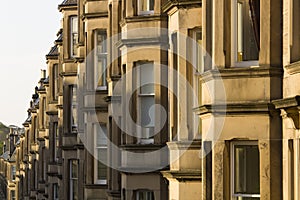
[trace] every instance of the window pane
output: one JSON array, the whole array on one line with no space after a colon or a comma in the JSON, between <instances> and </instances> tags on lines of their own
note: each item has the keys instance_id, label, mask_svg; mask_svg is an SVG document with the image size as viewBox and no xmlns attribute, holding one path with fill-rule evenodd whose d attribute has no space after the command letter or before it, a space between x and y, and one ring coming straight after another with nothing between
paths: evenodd
<instances>
[{"instance_id":1,"label":"window pane","mask_svg":"<svg viewBox=\"0 0 300 200\"><path fill-rule=\"evenodd\" d=\"M74 179L74 178L78 178L78 165L77 160L72 160L71 163L71 178Z\"/></svg>"},{"instance_id":2,"label":"window pane","mask_svg":"<svg viewBox=\"0 0 300 200\"><path fill-rule=\"evenodd\" d=\"M107 166L100 161L103 160L107 160L107 149L105 148L101 148L99 149L98 150L98 177L97 175L98 180L106 180L107 178Z\"/></svg>"},{"instance_id":3,"label":"window pane","mask_svg":"<svg viewBox=\"0 0 300 200\"><path fill-rule=\"evenodd\" d=\"M97 86L106 86L106 68L107 62L106 57L100 57L102 58L98 58L97 65L97 71L96 73L97 77L96 75Z\"/></svg>"},{"instance_id":4,"label":"window pane","mask_svg":"<svg viewBox=\"0 0 300 200\"><path fill-rule=\"evenodd\" d=\"M154 127L155 121L155 110L154 108L155 100L154 96L144 96L146 97L141 97L141 126L144 127Z\"/></svg>"},{"instance_id":5,"label":"window pane","mask_svg":"<svg viewBox=\"0 0 300 200\"><path fill-rule=\"evenodd\" d=\"M260 10L259 5L260 4L259 0L237 0L237 61L243 61L258 60L259 42L259 14Z\"/></svg>"},{"instance_id":6,"label":"window pane","mask_svg":"<svg viewBox=\"0 0 300 200\"><path fill-rule=\"evenodd\" d=\"M76 17L72 17L72 32L75 33L76 32L77 34L78 30L78 18Z\"/></svg>"},{"instance_id":7,"label":"window pane","mask_svg":"<svg viewBox=\"0 0 300 200\"><path fill-rule=\"evenodd\" d=\"M154 195L153 191L144 191L140 190L142 191L137 191L136 194L136 200L154 200Z\"/></svg>"},{"instance_id":8,"label":"window pane","mask_svg":"<svg viewBox=\"0 0 300 200\"><path fill-rule=\"evenodd\" d=\"M106 132L107 134L107 129L105 125L101 125L99 128L96 124L95 127L96 125L98 130L97 133L97 147L103 146L107 146L107 137Z\"/></svg>"},{"instance_id":9,"label":"window pane","mask_svg":"<svg viewBox=\"0 0 300 200\"><path fill-rule=\"evenodd\" d=\"M107 58L107 35L106 31L102 30L99 30L95 31L95 55L94 64L95 62L95 83L97 87L100 86L106 86L106 78Z\"/></svg>"},{"instance_id":10,"label":"window pane","mask_svg":"<svg viewBox=\"0 0 300 200\"><path fill-rule=\"evenodd\" d=\"M154 70L153 63L148 63L140 65L140 87L141 85L140 93L143 94L153 94L154 92Z\"/></svg>"},{"instance_id":11,"label":"window pane","mask_svg":"<svg viewBox=\"0 0 300 200\"><path fill-rule=\"evenodd\" d=\"M154 8L154 0L139 0L138 3L138 11L139 13L137 14L153 14Z\"/></svg>"},{"instance_id":12,"label":"window pane","mask_svg":"<svg viewBox=\"0 0 300 200\"><path fill-rule=\"evenodd\" d=\"M102 53L107 53L107 41L106 43L107 36L106 31L96 31L96 48L97 46L96 50L97 54Z\"/></svg>"},{"instance_id":13,"label":"window pane","mask_svg":"<svg viewBox=\"0 0 300 200\"><path fill-rule=\"evenodd\" d=\"M235 145L234 148L234 164L235 168L234 171L235 176L234 183L234 190L236 194L258 194L260 193L259 162L259 155L258 146L256 145Z\"/></svg>"},{"instance_id":14,"label":"window pane","mask_svg":"<svg viewBox=\"0 0 300 200\"><path fill-rule=\"evenodd\" d=\"M77 87L75 86L70 86L71 94L70 96L71 100L71 118L72 128L73 128L77 127L78 123L77 122L78 117L77 114L77 108L78 110L77 103Z\"/></svg>"},{"instance_id":15,"label":"window pane","mask_svg":"<svg viewBox=\"0 0 300 200\"><path fill-rule=\"evenodd\" d=\"M71 28L70 34L71 38L70 36L70 41L71 45L70 43L71 56L75 56L77 54L76 50L77 51L76 47L78 40L78 18L73 16L73 17L70 18L70 30Z\"/></svg>"}]
</instances>

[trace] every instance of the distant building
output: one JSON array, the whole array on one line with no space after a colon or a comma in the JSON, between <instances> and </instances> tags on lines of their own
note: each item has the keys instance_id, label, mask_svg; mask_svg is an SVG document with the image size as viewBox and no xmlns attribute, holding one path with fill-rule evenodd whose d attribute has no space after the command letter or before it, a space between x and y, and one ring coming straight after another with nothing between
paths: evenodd
<instances>
[{"instance_id":1,"label":"distant building","mask_svg":"<svg viewBox=\"0 0 300 200\"><path fill-rule=\"evenodd\" d=\"M297 1L277 0L202 1L136 0L121 1L91 0L65 0L57 7L62 14L61 28L53 45L46 57L47 70L42 70L40 79L31 100L23 130L13 126L4 147L4 153L0 158L0 194L9 199L68 199L147 200L188 200L259 199L268 200L300 198L299 189L299 104L300 44L298 19L299 6Z\"/></svg>"}]
</instances>

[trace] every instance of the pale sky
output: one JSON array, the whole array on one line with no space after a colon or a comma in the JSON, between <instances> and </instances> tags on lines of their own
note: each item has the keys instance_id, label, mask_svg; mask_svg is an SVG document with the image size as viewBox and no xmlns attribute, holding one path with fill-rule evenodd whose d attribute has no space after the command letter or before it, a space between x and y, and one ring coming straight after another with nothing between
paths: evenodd
<instances>
[{"instance_id":1,"label":"pale sky","mask_svg":"<svg viewBox=\"0 0 300 200\"><path fill-rule=\"evenodd\" d=\"M0 91L1 95L0 102L0 121L7 125L17 125L21 127L27 116L27 110L35 87L40 77L40 69L46 69L46 61L45 56L53 45L56 38L56 34L60 27L61 14L56 7L64 0L5 0L1 1L0 24L0 38L1 42L0 47Z\"/></svg>"}]
</instances>

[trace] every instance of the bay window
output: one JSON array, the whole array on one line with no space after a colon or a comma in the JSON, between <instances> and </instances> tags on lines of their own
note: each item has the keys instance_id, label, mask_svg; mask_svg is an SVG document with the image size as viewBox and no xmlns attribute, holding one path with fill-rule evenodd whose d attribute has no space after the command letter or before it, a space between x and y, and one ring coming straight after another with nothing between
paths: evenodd
<instances>
[{"instance_id":1,"label":"bay window","mask_svg":"<svg viewBox=\"0 0 300 200\"><path fill-rule=\"evenodd\" d=\"M154 14L154 0L137 0L138 2L138 15L149 15Z\"/></svg>"},{"instance_id":2,"label":"bay window","mask_svg":"<svg viewBox=\"0 0 300 200\"><path fill-rule=\"evenodd\" d=\"M107 58L107 34L106 30L95 30L94 33L94 43L95 51L94 49L95 55L94 63L95 69L95 75L94 77L95 81L95 85L96 89L106 89L107 86L106 81Z\"/></svg>"},{"instance_id":3,"label":"bay window","mask_svg":"<svg viewBox=\"0 0 300 200\"><path fill-rule=\"evenodd\" d=\"M257 142L253 141L244 141L242 142L233 142L231 146L231 169L232 173L231 182L232 200L252 199L260 199L260 170L259 151L258 147Z\"/></svg>"},{"instance_id":4,"label":"bay window","mask_svg":"<svg viewBox=\"0 0 300 200\"><path fill-rule=\"evenodd\" d=\"M232 45L233 49L232 60L233 61L232 65L237 66L245 66L258 65L259 54L260 44L260 0L234 0L232 4L232 10L234 11L232 17L232 40L234 44Z\"/></svg>"},{"instance_id":5,"label":"bay window","mask_svg":"<svg viewBox=\"0 0 300 200\"><path fill-rule=\"evenodd\" d=\"M107 184L107 165L106 167L107 161L107 129L105 124L98 124L98 123L93 125L95 134L95 151L94 158L95 156L95 160L94 164L95 164L94 170L95 169L94 175L95 179L94 177L95 184Z\"/></svg>"}]
</instances>

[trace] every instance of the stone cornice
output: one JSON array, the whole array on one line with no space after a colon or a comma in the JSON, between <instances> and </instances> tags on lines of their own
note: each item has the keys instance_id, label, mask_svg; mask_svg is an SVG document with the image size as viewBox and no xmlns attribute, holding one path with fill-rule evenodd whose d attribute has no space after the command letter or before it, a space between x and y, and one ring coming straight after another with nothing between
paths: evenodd
<instances>
[{"instance_id":1,"label":"stone cornice","mask_svg":"<svg viewBox=\"0 0 300 200\"><path fill-rule=\"evenodd\" d=\"M98 12L96 13L90 13L84 14L81 16L82 20L96 18L107 18L108 16L108 12Z\"/></svg>"},{"instance_id":2,"label":"stone cornice","mask_svg":"<svg viewBox=\"0 0 300 200\"><path fill-rule=\"evenodd\" d=\"M295 129L300 129L300 96L296 96L294 97L277 100L274 100L273 103L274 104L276 109L280 109L282 110L282 114L281 114L283 118L287 117L292 119L293 123Z\"/></svg>"},{"instance_id":3,"label":"stone cornice","mask_svg":"<svg viewBox=\"0 0 300 200\"><path fill-rule=\"evenodd\" d=\"M242 113L249 114L253 113L254 114L260 113L265 114L269 114L272 112L276 112L274 105L270 103L265 102L259 103L261 102L252 103L254 102L244 103L229 104L209 105L203 105L199 107L194 109L194 113L195 112L199 115L203 115L208 113L219 114L238 114Z\"/></svg>"},{"instance_id":4,"label":"stone cornice","mask_svg":"<svg viewBox=\"0 0 300 200\"><path fill-rule=\"evenodd\" d=\"M296 62L295 62L288 65L284 67L287 73L291 75L295 74L300 73L300 61Z\"/></svg>"},{"instance_id":5,"label":"stone cornice","mask_svg":"<svg viewBox=\"0 0 300 200\"><path fill-rule=\"evenodd\" d=\"M218 69L210 70L205 72L201 74L199 74L200 78L203 82L206 82L215 79L231 79L248 78L269 77L282 77L283 75L283 70L279 68L272 68L256 67L254 68L236 68Z\"/></svg>"},{"instance_id":6,"label":"stone cornice","mask_svg":"<svg viewBox=\"0 0 300 200\"><path fill-rule=\"evenodd\" d=\"M58 111L46 111L46 114L49 115L58 115Z\"/></svg>"},{"instance_id":7,"label":"stone cornice","mask_svg":"<svg viewBox=\"0 0 300 200\"><path fill-rule=\"evenodd\" d=\"M151 22L156 21L166 21L168 20L168 16L165 14L159 15L155 14L157 15L144 15L146 16L141 15L135 16L127 17L120 22L120 26L122 27L128 23L142 22L151 21Z\"/></svg>"},{"instance_id":8,"label":"stone cornice","mask_svg":"<svg viewBox=\"0 0 300 200\"><path fill-rule=\"evenodd\" d=\"M202 0L168 0L162 7L162 11L165 12L167 12L174 7L180 8L197 7L201 7L202 5Z\"/></svg>"},{"instance_id":9,"label":"stone cornice","mask_svg":"<svg viewBox=\"0 0 300 200\"><path fill-rule=\"evenodd\" d=\"M200 168L199 170L193 170L175 171L163 171L161 172L165 178L170 179L175 179L180 182L189 181L198 181L202 179L201 172Z\"/></svg>"},{"instance_id":10,"label":"stone cornice","mask_svg":"<svg viewBox=\"0 0 300 200\"><path fill-rule=\"evenodd\" d=\"M75 71L73 72L61 72L60 75L62 77L73 76L77 76L77 72Z\"/></svg>"},{"instance_id":11,"label":"stone cornice","mask_svg":"<svg viewBox=\"0 0 300 200\"><path fill-rule=\"evenodd\" d=\"M182 141L168 142L167 144L170 150L187 150L187 149L189 150L193 149L200 150L201 148L201 140L196 140L192 141Z\"/></svg>"},{"instance_id":12,"label":"stone cornice","mask_svg":"<svg viewBox=\"0 0 300 200\"><path fill-rule=\"evenodd\" d=\"M62 4L58 6L58 9L60 12L64 10L77 10L77 4L67 5L62 5Z\"/></svg>"},{"instance_id":13,"label":"stone cornice","mask_svg":"<svg viewBox=\"0 0 300 200\"><path fill-rule=\"evenodd\" d=\"M101 112L108 112L108 105L104 105L100 106L90 107L85 107L81 110L84 112L96 112L94 111Z\"/></svg>"},{"instance_id":14,"label":"stone cornice","mask_svg":"<svg viewBox=\"0 0 300 200\"><path fill-rule=\"evenodd\" d=\"M121 48L123 46L131 47L134 46L140 46L157 45L168 45L168 41L167 38L163 37L155 37L153 38L140 38L126 39L122 39L117 42L116 45L117 48Z\"/></svg>"},{"instance_id":15,"label":"stone cornice","mask_svg":"<svg viewBox=\"0 0 300 200\"><path fill-rule=\"evenodd\" d=\"M153 151L154 150L158 150L165 146L164 145L156 144L127 144L125 145L120 145L120 147L122 150L135 151L140 151L149 150Z\"/></svg>"},{"instance_id":16,"label":"stone cornice","mask_svg":"<svg viewBox=\"0 0 300 200\"><path fill-rule=\"evenodd\" d=\"M282 99L272 101L272 102L275 106L276 109L288 108L298 106L300 106L300 96L296 96L294 97L293 97Z\"/></svg>"}]
</instances>

